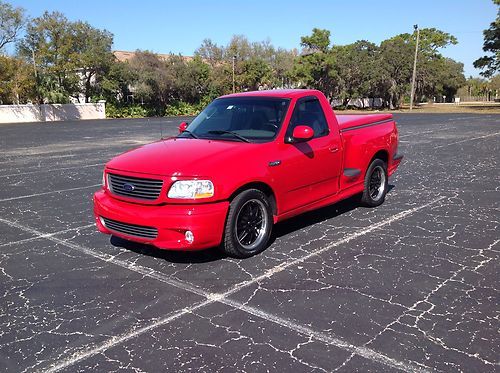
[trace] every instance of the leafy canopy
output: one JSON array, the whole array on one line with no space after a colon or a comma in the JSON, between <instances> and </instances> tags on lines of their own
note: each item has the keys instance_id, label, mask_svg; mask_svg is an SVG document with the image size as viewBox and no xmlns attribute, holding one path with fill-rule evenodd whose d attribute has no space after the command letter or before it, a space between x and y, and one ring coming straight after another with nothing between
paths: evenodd
<instances>
[{"instance_id":1,"label":"leafy canopy","mask_svg":"<svg viewBox=\"0 0 500 373\"><path fill-rule=\"evenodd\" d=\"M488 54L474 61L474 67L482 69L481 75L488 77L492 77L500 71L500 9L498 9L496 19L491 23L489 28L483 31L484 38L483 51ZM500 6L500 0L494 0L494 3L498 6Z\"/></svg>"}]
</instances>

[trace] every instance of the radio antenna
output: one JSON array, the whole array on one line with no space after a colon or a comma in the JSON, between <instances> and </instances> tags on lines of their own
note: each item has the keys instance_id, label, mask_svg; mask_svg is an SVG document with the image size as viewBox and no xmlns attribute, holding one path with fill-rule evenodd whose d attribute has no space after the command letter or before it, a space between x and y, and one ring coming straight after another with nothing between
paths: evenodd
<instances>
[{"instance_id":1,"label":"radio antenna","mask_svg":"<svg viewBox=\"0 0 500 373\"><path fill-rule=\"evenodd\" d=\"M162 120L159 121L160 128L160 132L161 140L163 140L162 125Z\"/></svg>"}]
</instances>

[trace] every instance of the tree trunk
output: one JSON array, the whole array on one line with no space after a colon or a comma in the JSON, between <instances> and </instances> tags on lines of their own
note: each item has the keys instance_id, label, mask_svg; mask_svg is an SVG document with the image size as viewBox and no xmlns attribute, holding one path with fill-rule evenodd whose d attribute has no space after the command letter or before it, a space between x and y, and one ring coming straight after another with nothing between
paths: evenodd
<instances>
[{"instance_id":1,"label":"tree trunk","mask_svg":"<svg viewBox=\"0 0 500 373\"><path fill-rule=\"evenodd\" d=\"M90 102L91 84L91 79L93 75L94 74L90 73L89 74L86 79L85 86L85 103L86 103Z\"/></svg>"}]
</instances>

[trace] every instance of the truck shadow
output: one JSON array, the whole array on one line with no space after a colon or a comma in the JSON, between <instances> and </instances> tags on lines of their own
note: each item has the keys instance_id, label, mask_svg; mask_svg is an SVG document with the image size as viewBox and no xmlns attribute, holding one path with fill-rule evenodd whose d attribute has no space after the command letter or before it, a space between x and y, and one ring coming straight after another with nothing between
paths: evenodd
<instances>
[{"instance_id":1,"label":"truck shadow","mask_svg":"<svg viewBox=\"0 0 500 373\"><path fill-rule=\"evenodd\" d=\"M111 236L110 241L111 244L116 247L120 247L134 252L140 254L149 256L174 263L204 263L216 261L227 257L218 247L197 251L176 251L159 249L153 246L149 245L132 242L115 236Z\"/></svg>"},{"instance_id":2,"label":"truck shadow","mask_svg":"<svg viewBox=\"0 0 500 373\"><path fill-rule=\"evenodd\" d=\"M307 227L349 212L357 208L364 208L360 205L358 196L354 196L334 204L293 217L275 225L273 228L273 233L269 242L268 246L274 243L276 239Z\"/></svg>"},{"instance_id":3,"label":"truck shadow","mask_svg":"<svg viewBox=\"0 0 500 373\"><path fill-rule=\"evenodd\" d=\"M159 249L152 246L133 242L111 235L110 242L113 246L123 248L134 252L138 254L145 255L174 263L206 263L220 260L229 257L216 247L198 251L176 251ZM272 245L277 239L309 226L328 220L349 212L357 208L363 208L359 202L359 196L354 196L332 205L308 212L302 214L275 225L268 246ZM389 184L388 193L395 187Z\"/></svg>"}]
</instances>

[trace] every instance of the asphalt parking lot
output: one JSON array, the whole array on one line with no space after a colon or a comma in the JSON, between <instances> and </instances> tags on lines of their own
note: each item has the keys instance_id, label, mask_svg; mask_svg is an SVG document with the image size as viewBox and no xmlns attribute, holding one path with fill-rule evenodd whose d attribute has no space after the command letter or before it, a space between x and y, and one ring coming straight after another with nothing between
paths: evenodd
<instances>
[{"instance_id":1,"label":"asphalt parking lot","mask_svg":"<svg viewBox=\"0 0 500 373\"><path fill-rule=\"evenodd\" d=\"M91 195L100 186L103 163L118 153L159 138L162 123L164 135L175 134L180 118L67 122L48 124L0 124L0 370L8 372L57 371L260 371L342 371L500 371L499 307L500 191L500 115L397 114L401 149L406 158L390 182L391 188L384 205L374 209L359 207L351 200L276 225L272 245L262 254L242 261L225 257L215 250L187 253L163 251L98 234L93 224Z\"/></svg>"}]
</instances>

